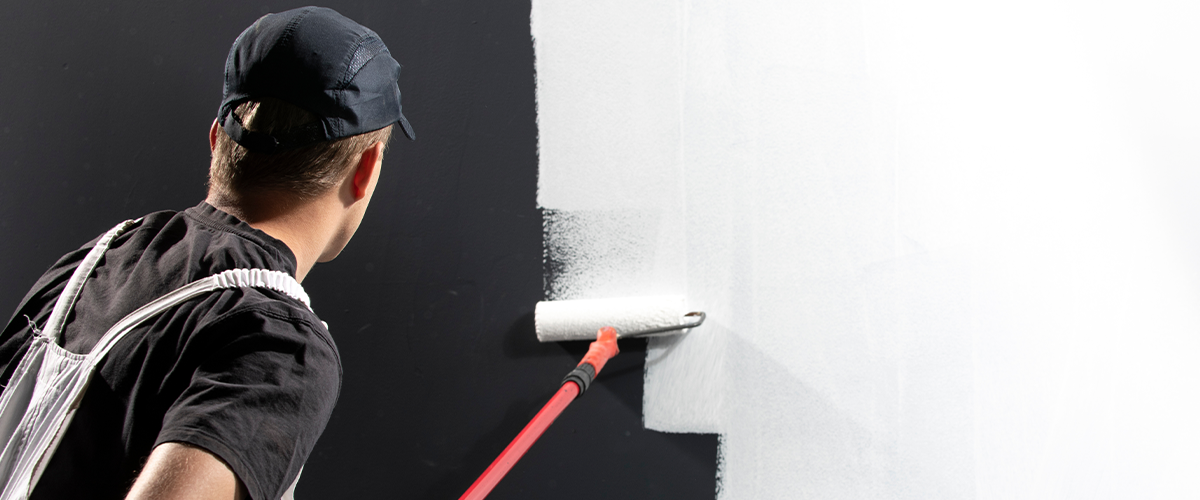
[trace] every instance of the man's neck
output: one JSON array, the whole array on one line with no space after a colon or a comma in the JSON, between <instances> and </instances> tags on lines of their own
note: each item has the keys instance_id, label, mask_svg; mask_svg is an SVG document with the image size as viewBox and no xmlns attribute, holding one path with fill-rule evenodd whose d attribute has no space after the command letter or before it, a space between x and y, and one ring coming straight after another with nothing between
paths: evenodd
<instances>
[{"instance_id":1,"label":"man's neck","mask_svg":"<svg viewBox=\"0 0 1200 500\"><path fill-rule=\"evenodd\" d=\"M257 197L253 200L240 200L232 202L210 193L206 202L218 209L230 214L251 226L283 242L292 252L296 259L296 280L300 283L325 252L329 242L336 231L339 223L324 206L330 202L322 197L300 202L291 197L269 195Z\"/></svg>"}]
</instances>

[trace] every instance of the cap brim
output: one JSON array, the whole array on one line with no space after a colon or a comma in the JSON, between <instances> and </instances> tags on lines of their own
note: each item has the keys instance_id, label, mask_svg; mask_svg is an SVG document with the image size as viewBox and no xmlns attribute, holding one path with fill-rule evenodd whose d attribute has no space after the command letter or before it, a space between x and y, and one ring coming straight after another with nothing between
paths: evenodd
<instances>
[{"instance_id":1,"label":"cap brim","mask_svg":"<svg viewBox=\"0 0 1200 500\"><path fill-rule=\"evenodd\" d=\"M415 133L411 125L405 116L401 113L397 123L399 123L406 136L411 140L415 140Z\"/></svg>"}]
</instances>

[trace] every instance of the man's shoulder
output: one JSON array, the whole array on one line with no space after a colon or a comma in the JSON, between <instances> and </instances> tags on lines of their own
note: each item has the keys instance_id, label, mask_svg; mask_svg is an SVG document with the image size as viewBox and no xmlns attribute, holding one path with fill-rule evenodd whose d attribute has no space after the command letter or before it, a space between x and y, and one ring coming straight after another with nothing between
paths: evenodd
<instances>
[{"instance_id":1,"label":"man's shoulder","mask_svg":"<svg viewBox=\"0 0 1200 500\"><path fill-rule=\"evenodd\" d=\"M160 211L143 216L138 224L116 238L85 284L73 310L73 319L64 332L64 346L75 352L87 352L105 330L126 315L156 299L194 281L232 269L260 269L293 274L295 267L294 259L283 243L202 202L201 204L183 211ZM22 316L28 315L34 324L40 324L40 316L47 316L67 280L95 243L95 239L59 259L34 285L10 322L8 327L20 327L26 323ZM238 296L277 317L285 317L320 328L321 324L314 316L306 317L288 297L267 292L242 291L230 295ZM178 310L201 313L183 304Z\"/></svg>"},{"instance_id":2,"label":"man's shoulder","mask_svg":"<svg viewBox=\"0 0 1200 500\"><path fill-rule=\"evenodd\" d=\"M297 343L316 344L337 356L336 346L326 324L318 317L316 313L298 300L283 293L269 288L243 287L218 292L194 305L197 321L197 334L215 333L244 341L248 336L265 336Z\"/></svg>"}]
</instances>

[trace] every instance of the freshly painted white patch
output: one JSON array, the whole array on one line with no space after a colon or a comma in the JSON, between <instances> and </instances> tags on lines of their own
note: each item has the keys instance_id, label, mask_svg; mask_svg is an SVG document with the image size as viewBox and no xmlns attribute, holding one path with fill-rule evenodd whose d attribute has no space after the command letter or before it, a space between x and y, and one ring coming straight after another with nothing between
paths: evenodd
<instances>
[{"instance_id":1,"label":"freshly painted white patch","mask_svg":"<svg viewBox=\"0 0 1200 500\"><path fill-rule=\"evenodd\" d=\"M676 7L673 3L624 0L600 3L574 2L540 2L533 7L532 20L537 61L539 144L539 206L562 210L660 209L676 207L681 196L679 177L679 38Z\"/></svg>"},{"instance_id":2,"label":"freshly painted white patch","mask_svg":"<svg viewBox=\"0 0 1200 500\"><path fill-rule=\"evenodd\" d=\"M534 1L533 30L537 55L540 167L539 204L546 209L551 299L680 294L710 319L687 335L652 339L647 357L644 424L653 430L721 433L721 498L1190 498L1200 494L1191 472L1200 467L1200 406L1191 396L1200 378L1200 195L1200 120L1200 31L1200 4L1162 1L1104 4L1022 0L991 4L922 0L898 4L884 1L684 0L665 2Z\"/></svg>"}]
</instances>

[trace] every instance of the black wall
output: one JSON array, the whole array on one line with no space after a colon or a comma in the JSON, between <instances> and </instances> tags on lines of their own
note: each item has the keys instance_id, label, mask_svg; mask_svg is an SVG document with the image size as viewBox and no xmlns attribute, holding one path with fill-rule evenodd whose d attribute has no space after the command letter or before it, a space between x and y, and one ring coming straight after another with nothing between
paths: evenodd
<instances>
[{"instance_id":1,"label":"black wall","mask_svg":"<svg viewBox=\"0 0 1200 500\"><path fill-rule=\"evenodd\" d=\"M306 468L298 493L301 498L457 498L549 397L586 349L586 343L540 345L533 336L532 309L542 297L542 216L536 205L537 167L533 52L527 3L507 1L374 1L328 4L378 32L401 63L405 111L417 131L419 141L396 140L386 157L382 180L360 231L338 260L317 266L304 283L339 345L346 373L339 405ZM187 208L204 199L208 154L206 133L219 104L224 57L235 36L262 14L303 5L277 2L126 2L109 5L81 1L6 2L0 16L0 262L0 307L11 308L53 260L124 219L158 210ZM716 436L664 434L641 429L643 343L622 343L623 354L612 360L593 389L571 406L489 498L711 498L715 495Z\"/></svg>"}]
</instances>

